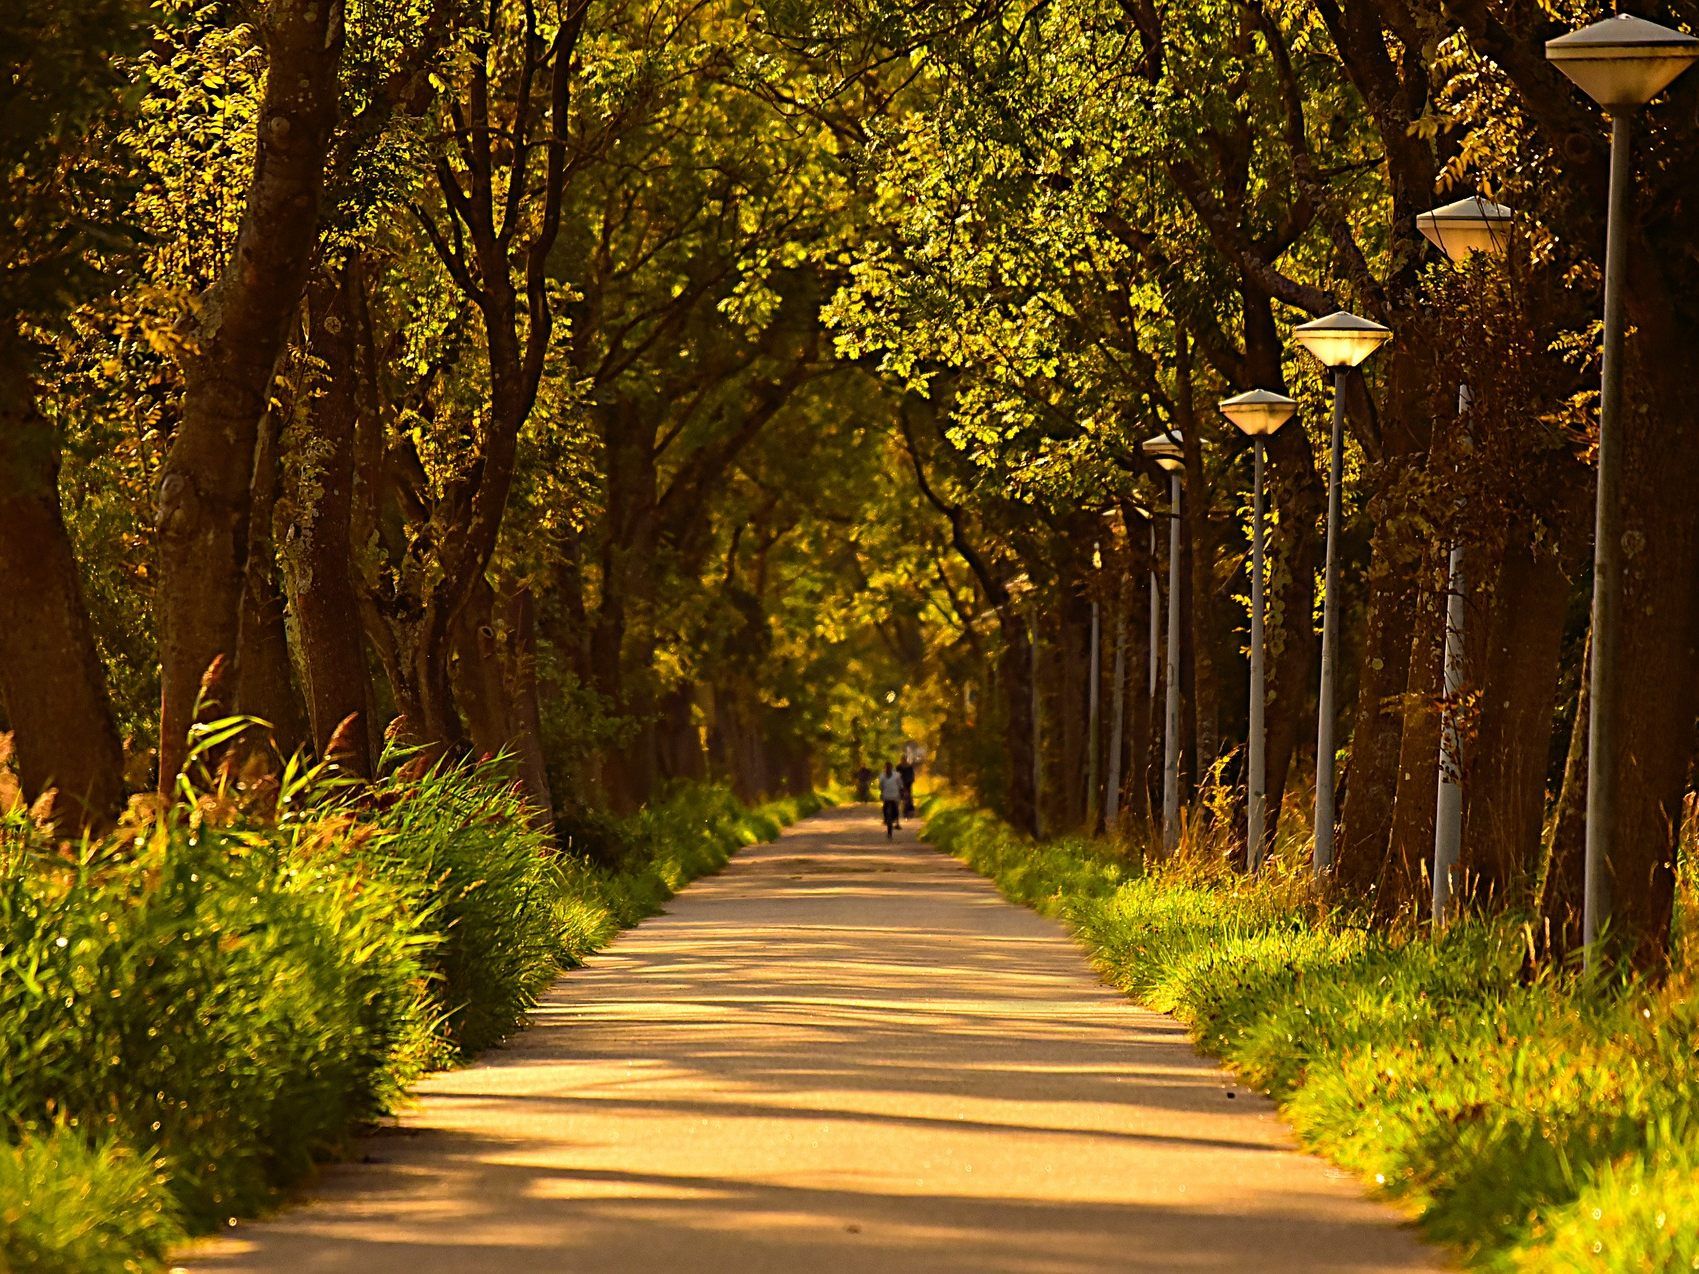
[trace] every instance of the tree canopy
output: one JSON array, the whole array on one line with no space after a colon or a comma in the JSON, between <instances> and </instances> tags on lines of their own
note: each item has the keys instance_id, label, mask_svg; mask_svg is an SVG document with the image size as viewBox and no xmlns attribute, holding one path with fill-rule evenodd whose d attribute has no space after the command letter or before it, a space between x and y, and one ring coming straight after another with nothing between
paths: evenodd
<instances>
[{"instance_id":1,"label":"tree canopy","mask_svg":"<svg viewBox=\"0 0 1699 1274\"><path fill-rule=\"evenodd\" d=\"M507 756L537 818L560 835L709 774L754 798L916 748L1027 832L1101 824L1147 839L1160 795L1166 685L1179 689L1181 777L1194 831L1236 856L1248 716L1250 449L1213 404L1254 386L1294 395L1298 420L1269 440L1267 789L1279 847L1303 845L1322 605L1341 615L1342 816L1333 889L1378 924L1425 908L1443 721L1463 736L1464 905L1537 915L1541 956L1572 950L1578 935L1607 123L1542 55L1542 42L1598 15L1591 6L1491 0L1085 0L816 4L800 0L19 0L0 21L15 59L0 87L0 679L20 795L68 835L150 790L166 800L209 721L262 721L223 749L230 772L255 785L297 750L370 778L390 754ZM1699 444L1685 383L1699 322L1691 221L1694 76L1648 107L1634 157L1625 491L1620 794L1612 819L1613 952L1643 970L1665 958L1695 750ZM1292 326L1340 308L1388 325L1392 344L1341 382L1348 425L1337 597L1321 590L1330 383L1290 341ZM1416 214L1476 192L1516 209L1505 252L1449 262L1417 233ZM1452 547L1469 555L1464 690L1447 696L1441 674ZM1140 444L1158 433L1181 440L1181 505ZM1652 15L1690 29L1699 9L1679 0ZM1157 612L1180 617L1170 653Z\"/></svg>"}]
</instances>

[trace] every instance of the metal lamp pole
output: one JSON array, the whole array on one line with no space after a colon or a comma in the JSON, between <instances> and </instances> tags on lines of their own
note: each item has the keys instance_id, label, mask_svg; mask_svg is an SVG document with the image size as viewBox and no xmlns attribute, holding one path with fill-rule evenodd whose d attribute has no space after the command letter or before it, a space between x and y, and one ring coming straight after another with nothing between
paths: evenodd
<instances>
[{"instance_id":1,"label":"metal lamp pole","mask_svg":"<svg viewBox=\"0 0 1699 1274\"><path fill-rule=\"evenodd\" d=\"M1095 835L1098 829L1100 800L1101 666L1101 606L1094 587L1091 605L1089 648L1088 714L1087 732L1088 752L1087 779L1087 820L1089 833ZM1102 564L1101 543L1094 545L1093 565L1100 576Z\"/></svg>"},{"instance_id":2,"label":"metal lamp pole","mask_svg":"<svg viewBox=\"0 0 1699 1274\"><path fill-rule=\"evenodd\" d=\"M1337 544L1340 515L1344 421L1344 373L1362 363L1392 335L1389 328L1359 316L1340 311L1294 328L1293 339L1332 373L1333 399L1324 573L1324 601L1317 734L1314 864L1317 875L1330 871L1334 862L1335 794L1336 757L1334 708L1338 630L1337 577Z\"/></svg>"},{"instance_id":3,"label":"metal lamp pole","mask_svg":"<svg viewBox=\"0 0 1699 1274\"><path fill-rule=\"evenodd\" d=\"M1595 964L1595 943L1611 916L1610 857L1618 785L1616 732L1620 686L1621 523L1620 494L1623 407L1624 287L1627 264L1627 206L1632 160L1633 115L1699 59L1699 38L1626 14L1604 20L1546 43L1546 57L1610 115L1611 133L1595 534L1584 892L1582 936L1588 968Z\"/></svg>"},{"instance_id":4,"label":"metal lamp pole","mask_svg":"<svg viewBox=\"0 0 1699 1274\"><path fill-rule=\"evenodd\" d=\"M1167 654L1167 678L1165 698L1163 804L1162 824L1165 849L1171 851L1177 847L1179 839L1180 629L1178 600L1181 548L1181 529L1180 525L1183 460L1181 434L1158 434L1142 444L1142 450L1169 474L1170 488Z\"/></svg>"},{"instance_id":5,"label":"metal lamp pole","mask_svg":"<svg viewBox=\"0 0 1699 1274\"><path fill-rule=\"evenodd\" d=\"M1264 481L1265 440L1289 420L1296 410L1297 402L1284 395L1257 388L1219 403L1220 411L1253 441L1254 461L1251 584L1251 610L1250 691L1247 748L1247 868L1254 873L1260 866L1266 849L1266 761L1264 625L1265 536L1266 510Z\"/></svg>"},{"instance_id":6,"label":"metal lamp pole","mask_svg":"<svg viewBox=\"0 0 1699 1274\"><path fill-rule=\"evenodd\" d=\"M1436 801L1434 858L1431 879L1431 918L1436 927L1444 924L1451 905L1461 853L1462 820L1461 737L1456 706L1464 687L1464 642L1466 617L1467 564L1465 547L1459 537L1449 552L1443 683L1444 702ZM1451 261L1460 261L1477 252L1503 255L1514 213L1502 205L1472 195L1416 217L1417 229ZM1471 398L1466 385L1459 388L1458 417L1466 417Z\"/></svg>"}]
</instances>

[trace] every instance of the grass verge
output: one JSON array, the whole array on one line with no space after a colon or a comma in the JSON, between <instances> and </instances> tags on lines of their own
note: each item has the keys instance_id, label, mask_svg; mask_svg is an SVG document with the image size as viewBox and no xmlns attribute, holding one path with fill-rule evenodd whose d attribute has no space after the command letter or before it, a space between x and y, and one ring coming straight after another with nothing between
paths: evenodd
<instances>
[{"instance_id":1,"label":"grass verge","mask_svg":"<svg viewBox=\"0 0 1699 1274\"><path fill-rule=\"evenodd\" d=\"M547 983L736 851L821 805L817 797L746 810L721 788L685 787L621 827L625 848L616 867L549 849L501 768L487 764L354 788L287 773L274 807L255 817L219 795L160 811L140 808L110 836L72 848L55 843L21 815L0 824L0 1273L152 1270L181 1237L260 1210L395 1103L416 1076L495 1044L519 1025Z\"/></svg>"},{"instance_id":2,"label":"grass verge","mask_svg":"<svg viewBox=\"0 0 1699 1274\"><path fill-rule=\"evenodd\" d=\"M1664 986L1606 993L1566 977L1521 978L1525 936L1515 921L1459 923L1438 939L1370 932L1316 905L1305 872L1275 869L1252 880L1209 864L1170 861L1148 869L1111 843L1074 839L1033 845L984 812L940 801L928 812L926 838L994 880L1009 897L1068 922L1113 985L1192 1026L1199 1043L1276 1099L1302 1142L1414 1209L1430 1236L1454 1246L1473 1268L1550 1274L1621 1274L1699 1269L1699 986L1689 964Z\"/></svg>"}]
</instances>

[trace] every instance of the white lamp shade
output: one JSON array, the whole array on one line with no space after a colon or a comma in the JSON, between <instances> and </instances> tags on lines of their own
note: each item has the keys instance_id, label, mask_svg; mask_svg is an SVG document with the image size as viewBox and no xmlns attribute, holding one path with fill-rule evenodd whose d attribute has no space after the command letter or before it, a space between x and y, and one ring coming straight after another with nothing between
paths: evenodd
<instances>
[{"instance_id":1,"label":"white lamp shade","mask_svg":"<svg viewBox=\"0 0 1699 1274\"><path fill-rule=\"evenodd\" d=\"M1699 59L1699 38L1625 13L1599 22L1546 43L1546 58L1603 108L1620 111L1645 105Z\"/></svg>"},{"instance_id":2,"label":"white lamp shade","mask_svg":"<svg viewBox=\"0 0 1699 1274\"><path fill-rule=\"evenodd\" d=\"M1339 311L1294 328L1293 339L1328 369L1357 367L1392 336L1390 328L1373 321L1344 311Z\"/></svg>"},{"instance_id":3,"label":"white lamp shade","mask_svg":"<svg viewBox=\"0 0 1699 1274\"><path fill-rule=\"evenodd\" d=\"M1183 436L1177 432L1171 435L1166 433L1156 435L1141 444L1141 450L1164 470L1171 472L1182 470L1184 454L1180 441Z\"/></svg>"},{"instance_id":4,"label":"white lamp shade","mask_svg":"<svg viewBox=\"0 0 1699 1274\"><path fill-rule=\"evenodd\" d=\"M1460 261L1476 251L1500 256L1506 248L1513 214L1508 207L1474 196L1470 196L1417 216L1416 225L1421 234L1453 261Z\"/></svg>"},{"instance_id":5,"label":"white lamp shade","mask_svg":"<svg viewBox=\"0 0 1699 1274\"><path fill-rule=\"evenodd\" d=\"M1278 431L1295 413L1298 404L1291 397L1263 389L1254 389L1223 401L1218 405L1223 415L1244 433L1252 437L1265 437Z\"/></svg>"}]
</instances>

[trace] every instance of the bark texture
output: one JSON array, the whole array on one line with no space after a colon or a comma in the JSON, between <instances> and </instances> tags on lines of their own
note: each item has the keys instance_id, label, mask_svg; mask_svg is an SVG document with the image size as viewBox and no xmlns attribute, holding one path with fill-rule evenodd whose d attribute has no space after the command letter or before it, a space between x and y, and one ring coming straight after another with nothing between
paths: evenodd
<instances>
[{"instance_id":1,"label":"bark texture","mask_svg":"<svg viewBox=\"0 0 1699 1274\"><path fill-rule=\"evenodd\" d=\"M217 659L235 663L249 543L249 488L260 421L266 412L276 365L301 297L318 233L318 215L326 158L339 113L338 75L344 39L342 0L275 0L259 27L268 60L267 88L258 113L255 162L231 259L204 299L185 370L183 415L162 468L158 494L160 644L162 687L159 783L169 793L184 760L203 675ZM229 703L209 703L203 712L227 712Z\"/></svg>"},{"instance_id":2,"label":"bark texture","mask_svg":"<svg viewBox=\"0 0 1699 1274\"><path fill-rule=\"evenodd\" d=\"M123 799L123 752L82 592L78 567L63 517L58 484L60 460L57 430L39 412L25 354L13 340L0 340L0 683L24 796L33 802L51 789L56 792L51 817L61 832L73 833L83 826L103 827L116 813Z\"/></svg>"},{"instance_id":3,"label":"bark texture","mask_svg":"<svg viewBox=\"0 0 1699 1274\"><path fill-rule=\"evenodd\" d=\"M284 574L296 629L303 685L313 744L318 754L357 776L372 775L377 733L361 616L363 603L355 581L353 523L359 372L352 289L355 285L352 268L315 278L308 296L308 346L324 373L299 436L290 437L288 494L282 535Z\"/></svg>"}]
</instances>

